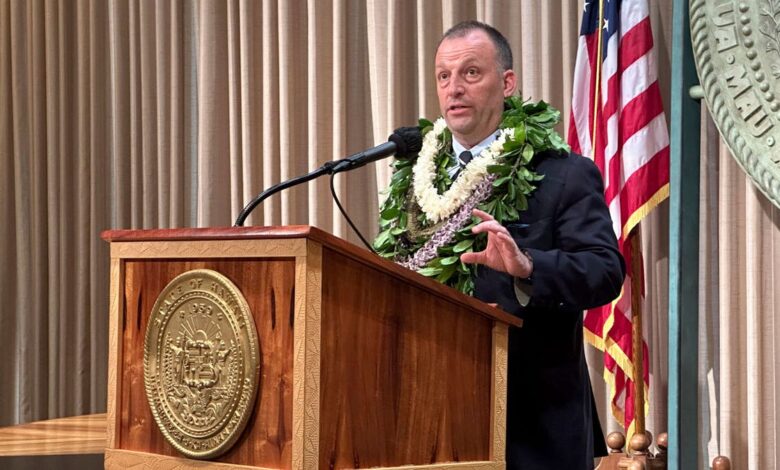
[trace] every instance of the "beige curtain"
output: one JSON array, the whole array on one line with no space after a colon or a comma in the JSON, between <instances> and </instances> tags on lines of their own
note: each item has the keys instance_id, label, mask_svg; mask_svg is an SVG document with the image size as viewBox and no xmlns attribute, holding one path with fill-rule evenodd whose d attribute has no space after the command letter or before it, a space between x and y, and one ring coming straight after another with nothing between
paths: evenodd
<instances>
[{"instance_id":1,"label":"beige curtain","mask_svg":"<svg viewBox=\"0 0 780 470\"><path fill-rule=\"evenodd\" d=\"M0 0L0 255L0 378L0 425L98 411L105 407L108 249L98 236L102 229L230 225L244 203L269 186L385 140L393 128L438 114L432 67L436 43L445 29L460 20L475 18L495 25L507 35L513 48L523 96L548 100L567 117L582 0L413 1L371 0L229 0L221 3L199 0ZM778 414L778 356L774 344L778 296L774 280L779 258L778 212L753 187L719 144L712 124L703 125L701 390L702 462L718 452L732 456L738 468L774 468ZM647 426L655 433L666 431L668 208L665 202L642 225L647 293L644 325L651 352L651 403ZM357 242L332 201L324 178L273 197L256 210L248 224L312 224ZM388 161L336 177L335 188L358 227L369 236L374 235L379 193L390 177ZM669 103L672 0L650 1L661 86ZM600 352L589 349L591 372L606 430L619 428L608 413L608 394L602 379Z\"/></svg>"},{"instance_id":2,"label":"beige curtain","mask_svg":"<svg viewBox=\"0 0 780 470\"><path fill-rule=\"evenodd\" d=\"M96 411L104 408L106 371L107 245L98 238L103 229L230 225L242 206L265 187L308 171L324 163L385 141L393 127L414 124L419 116L435 117L438 112L432 72L434 48L443 31L459 20L477 18L494 24L506 33L513 45L524 95L550 101L567 115L580 9L577 1L389 1L335 0L323 1L81 0L0 0L0 188L5 202L0 210L0 258L6 263L0 278L1 342L0 424ZM331 200L327 180L322 179L275 196L256 209L248 224L313 224L356 242ZM379 194L391 174L388 161L337 177L335 188L358 227L370 237L374 234Z\"/></svg>"},{"instance_id":3,"label":"beige curtain","mask_svg":"<svg viewBox=\"0 0 780 470\"><path fill-rule=\"evenodd\" d=\"M707 460L720 453L731 457L734 468L757 469L777 468L780 463L778 435L780 428L780 293L780 209L772 205L738 166L707 115L704 125L706 145L702 155L702 186L701 209L702 219L700 283L702 287L700 297L700 341L699 370L702 440L700 454Z\"/></svg>"},{"instance_id":4,"label":"beige curtain","mask_svg":"<svg viewBox=\"0 0 780 470\"><path fill-rule=\"evenodd\" d=\"M2 334L0 345L0 422L11 423L100 409L105 404L107 249L99 238L99 231L109 226L109 167L109 76L108 24L108 4L100 1L88 2L0 1L0 237L0 330Z\"/></svg>"}]
</instances>

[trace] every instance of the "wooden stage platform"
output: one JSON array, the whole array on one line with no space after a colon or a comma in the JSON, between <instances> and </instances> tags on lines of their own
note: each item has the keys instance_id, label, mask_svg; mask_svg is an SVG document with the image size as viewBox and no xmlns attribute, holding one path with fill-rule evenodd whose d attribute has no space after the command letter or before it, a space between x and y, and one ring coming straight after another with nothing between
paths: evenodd
<instances>
[{"instance_id":1,"label":"wooden stage platform","mask_svg":"<svg viewBox=\"0 0 780 470\"><path fill-rule=\"evenodd\" d=\"M47 420L0 428L0 457L43 455L103 454L106 446L106 414L96 414Z\"/></svg>"}]
</instances>

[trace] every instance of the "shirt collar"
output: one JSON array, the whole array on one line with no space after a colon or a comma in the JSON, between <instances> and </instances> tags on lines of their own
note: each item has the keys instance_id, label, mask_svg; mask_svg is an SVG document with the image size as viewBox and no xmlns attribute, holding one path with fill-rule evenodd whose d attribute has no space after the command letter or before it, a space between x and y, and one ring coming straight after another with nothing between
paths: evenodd
<instances>
[{"instance_id":1,"label":"shirt collar","mask_svg":"<svg viewBox=\"0 0 780 470\"><path fill-rule=\"evenodd\" d=\"M494 133L485 138L485 139L474 146L470 148L467 148L463 145L453 136L452 142L454 154L459 162L459 157L462 152L469 150L472 154L473 158L475 158L485 149L491 144L499 137L500 133L500 129L497 129Z\"/></svg>"}]
</instances>

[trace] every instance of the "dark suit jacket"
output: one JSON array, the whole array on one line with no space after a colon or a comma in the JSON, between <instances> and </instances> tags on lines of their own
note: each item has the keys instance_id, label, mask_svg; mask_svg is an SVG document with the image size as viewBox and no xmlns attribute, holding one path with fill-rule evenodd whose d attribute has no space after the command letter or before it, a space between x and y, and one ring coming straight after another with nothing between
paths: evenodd
<instances>
[{"instance_id":1,"label":"dark suit jacket","mask_svg":"<svg viewBox=\"0 0 780 470\"><path fill-rule=\"evenodd\" d=\"M528 210L521 213L519 222L506 225L518 246L526 249L533 258L532 295L530 303L524 308L517 301L511 276L480 266L476 283L475 296L486 302L497 302L503 309L524 318L523 328L511 328L509 340L507 438L507 468L538 469L592 469L594 455L606 455L606 448L596 412L584 353L583 336L583 310L608 303L619 294L625 270L604 199L602 177L592 161L577 155L546 152L536 156L531 164L544 177L529 200Z\"/></svg>"}]
</instances>

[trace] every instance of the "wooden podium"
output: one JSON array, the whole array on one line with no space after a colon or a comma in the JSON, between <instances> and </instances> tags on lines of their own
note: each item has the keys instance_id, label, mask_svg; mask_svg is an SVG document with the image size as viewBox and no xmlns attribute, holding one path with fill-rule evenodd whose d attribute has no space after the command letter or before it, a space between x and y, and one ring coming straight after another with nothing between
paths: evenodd
<instances>
[{"instance_id":1,"label":"wooden podium","mask_svg":"<svg viewBox=\"0 0 780 470\"><path fill-rule=\"evenodd\" d=\"M507 354L508 327L522 323L517 318L378 257L318 229L305 226L282 227L239 227L219 229L118 230L103 232L103 238L110 242L111 264L108 406L108 434L105 462L107 468L125 468L136 465L158 468L395 468L504 468ZM241 437L229 451L212 461L185 459L165 440L154 419L144 391L144 337L152 307L159 293L177 274L201 268L214 270L229 278L245 296L255 322L260 343L261 376L253 412Z\"/></svg>"}]
</instances>

